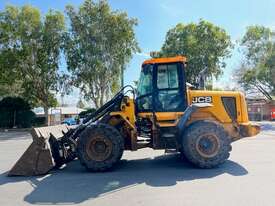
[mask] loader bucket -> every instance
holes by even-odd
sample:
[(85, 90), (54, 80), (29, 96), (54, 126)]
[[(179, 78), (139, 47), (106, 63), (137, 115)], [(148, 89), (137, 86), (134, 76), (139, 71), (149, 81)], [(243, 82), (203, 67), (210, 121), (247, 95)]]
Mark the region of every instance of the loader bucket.
[(15, 164), (9, 172), (7, 176), (33, 176), (46, 174), (55, 166), (54, 163), (48, 140), (51, 134), (57, 137), (63, 137), (64, 133), (68, 132), (68, 127), (65, 125), (58, 125), (54, 126), (36, 128), (32, 128), (31, 133), (33, 141), (29, 147)]

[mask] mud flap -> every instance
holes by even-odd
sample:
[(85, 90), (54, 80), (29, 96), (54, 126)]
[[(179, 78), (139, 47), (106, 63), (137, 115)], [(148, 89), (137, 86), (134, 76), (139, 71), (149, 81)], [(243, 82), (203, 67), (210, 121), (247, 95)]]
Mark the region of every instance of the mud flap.
[(58, 125), (56, 126), (44, 127), (32, 129), (31, 133), (33, 138), (33, 142), (31, 144), (28, 148), (8, 173), (8, 176), (30, 176), (43, 175), (48, 173), (55, 166), (54, 163), (48, 142), (48, 140), (52, 133), (56, 137), (60, 137), (69, 130), (66, 125)]
[(203, 108), (212, 107), (213, 105), (209, 103), (194, 103), (190, 105), (189, 105), (184, 112), (183, 116), (180, 119), (177, 125), (178, 133), (178, 137), (180, 137), (182, 136), (185, 129), (185, 126), (188, 121), (191, 117), (193, 113), (195, 113), (198, 109)]

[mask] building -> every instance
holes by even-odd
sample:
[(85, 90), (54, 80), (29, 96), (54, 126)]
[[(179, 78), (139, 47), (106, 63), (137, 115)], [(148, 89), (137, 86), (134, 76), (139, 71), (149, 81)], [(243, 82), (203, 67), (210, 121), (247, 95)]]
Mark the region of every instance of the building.
[(255, 121), (269, 120), (273, 120), (272, 118), (273, 114), (272, 114), (275, 110), (275, 100), (271, 100), (261, 99), (247, 99), (248, 111), (249, 116), (250, 120)]
[[(76, 118), (80, 112), (84, 111), (86, 110), (76, 107), (56, 107), (52, 108), (49, 108), (48, 111), (48, 115), (49, 125), (53, 125), (60, 124), (64, 119), (69, 118)], [(45, 116), (44, 109), (40, 107), (33, 109), (33, 110), (36, 115), (41, 117)]]

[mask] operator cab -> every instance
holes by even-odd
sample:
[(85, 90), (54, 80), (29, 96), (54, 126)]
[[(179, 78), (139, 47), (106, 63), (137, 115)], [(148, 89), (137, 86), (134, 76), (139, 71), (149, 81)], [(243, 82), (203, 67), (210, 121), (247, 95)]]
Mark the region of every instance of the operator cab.
[(169, 121), (178, 118), (175, 116), (179, 113), (183, 113), (187, 106), (186, 88), (185, 69), (186, 57), (178, 56), (180, 57), (164, 58), (160, 58), (148, 60), (143, 63), (140, 77), (137, 89), (136, 110), (139, 116), (145, 116), (149, 113), (155, 112), (157, 119), (165, 120)]

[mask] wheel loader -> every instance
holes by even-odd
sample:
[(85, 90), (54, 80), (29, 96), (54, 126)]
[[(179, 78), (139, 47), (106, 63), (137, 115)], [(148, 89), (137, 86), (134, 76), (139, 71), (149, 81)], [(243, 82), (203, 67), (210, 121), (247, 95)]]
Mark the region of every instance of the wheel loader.
[(59, 168), (73, 160), (78, 159), (80, 163), (90, 171), (97, 172), (111, 170), (121, 158), (125, 150), (135, 151), (144, 148), (150, 148), (160, 150), (168, 150), (181, 153), (195, 166), (201, 168), (213, 168), (225, 162), (229, 157), (231, 149), (231, 143), (242, 138), (254, 136), (260, 132), (260, 126), (249, 122), (245, 98), (241, 92), (197, 90), (186, 82), (187, 59), (182, 56), (166, 58), (155, 58), (144, 61), (142, 65), (140, 79), (136, 90), (130, 86), (125, 86), (109, 101), (93, 113), (89, 114), (82, 124), (73, 129), (63, 125), (35, 128), (31, 132), (34, 141), (9, 172), (9, 176), (27, 176), (47, 174), (52, 168)]

